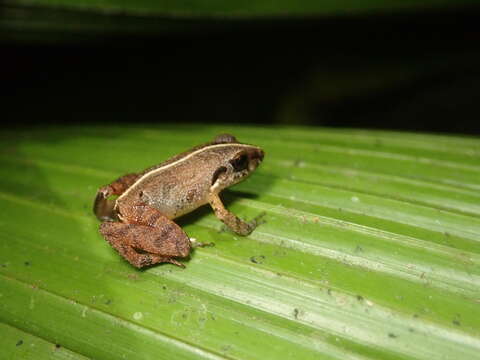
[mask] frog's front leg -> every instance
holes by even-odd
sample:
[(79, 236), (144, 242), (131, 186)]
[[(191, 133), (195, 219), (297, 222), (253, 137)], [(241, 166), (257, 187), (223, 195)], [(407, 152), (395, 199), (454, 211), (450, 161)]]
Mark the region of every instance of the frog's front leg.
[(185, 266), (173, 258), (176, 257), (185, 257), (189, 255), (190, 249), (190, 241), (188, 237), (179, 226), (156, 209), (144, 204), (138, 204), (122, 210), (120, 216), (121, 222), (113, 222), (109, 221), (101, 223), (100, 231), (107, 241), (128, 261), (133, 265), (139, 268), (162, 262), (168, 262), (183, 267)]
[(245, 236), (250, 234), (259, 224), (259, 218), (263, 216), (263, 214), (249, 222), (246, 222), (237, 217), (236, 215), (226, 209), (221, 200), (218, 193), (211, 193), (209, 196), (209, 203), (214, 211), (216, 216), (226, 225), (234, 232), (240, 235)]
[(115, 202), (114, 200), (109, 200), (108, 198), (113, 195), (117, 195), (118, 196), (122, 194), (139, 178), (139, 174), (132, 173), (121, 177), (116, 180), (108, 185), (104, 186), (98, 190), (94, 203), (93, 210), (98, 219), (102, 221), (109, 220), (115, 220), (116, 218), (113, 209)]

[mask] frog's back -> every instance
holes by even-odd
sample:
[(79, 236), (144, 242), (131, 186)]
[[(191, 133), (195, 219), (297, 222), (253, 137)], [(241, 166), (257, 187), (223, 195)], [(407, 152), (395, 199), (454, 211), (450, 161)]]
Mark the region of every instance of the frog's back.
[(258, 150), (257, 148), (249, 145), (237, 143), (233, 136), (225, 134), (217, 136), (215, 142), (198, 146), (186, 152), (175, 156), (156, 166), (150, 168), (141, 173), (139, 179), (123, 194), (117, 200), (116, 208), (121, 214), (123, 207), (133, 206), (139, 203), (145, 203), (157, 209), (171, 219), (187, 213), (207, 203), (210, 191), (214, 181), (220, 172), (227, 170), (227, 166), (231, 168), (230, 162), (238, 152), (251, 148)]
[(183, 154), (170, 159), (161, 164), (144, 171), (137, 181), (121, 196), (117, 200), (117, 209), (121, 212), (122, 207), (127, 206), (131, 206), (137, 203), (145, 203), (159, 210), (166, 216), (170, 218), (174, 218), (180, 216), (189, 212), (208, 202), (207, 198), (209, 189), (211, 185), (211, 174), (214, 172), (219, 160), (207, 150), (192, 155), (192, 151)]

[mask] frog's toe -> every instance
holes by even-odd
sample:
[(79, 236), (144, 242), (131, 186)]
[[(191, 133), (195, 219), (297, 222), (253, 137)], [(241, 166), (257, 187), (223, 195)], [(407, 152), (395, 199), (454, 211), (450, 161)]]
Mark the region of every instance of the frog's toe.
[(211, 247), (215, 246), (215, 243), (211, 242), (200, 242), (194, 238), (189, 238), (190, 244), (192, 248), (203, 247)]

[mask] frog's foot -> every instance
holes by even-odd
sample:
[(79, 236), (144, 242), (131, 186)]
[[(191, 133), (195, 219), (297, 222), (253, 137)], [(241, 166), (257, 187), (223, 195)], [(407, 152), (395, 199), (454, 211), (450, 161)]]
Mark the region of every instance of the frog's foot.
[(193, 248), (202, 247), (211, 247), (215, 246), (215, 243), (211, 242), (200, 242), (195, 239), (195, 238), (189, 238), (191, 247)]
[(250, 234), (257, 226), (264, 222), (260, 220), (266, 213), (262, 213), (251, 221), (247, 222), (239, 218), (234, 214), (226, 209), (223, 204), (218, 194), (210, 194), (209, 202), (216, 215), (228, 228), (234, 232), (239, 235), (246, 236)]
[(142, 267), (164, 262), (168, 262), (184, 268), (184, 265), (175, 260), (174, 257), (187, 257), (190, 252), (190, 242), (188, 237), (179, 226), (165, 216), (159, 211), (144, 204), (133, 206), (127, 214), (122, 214), (122, 222), (105, 222), (101, 224), (100, 231), (107, 241), (128, 261), (133, 265), (137, 267)]
[(249, 222), (248, 221), (249, 226), (253, 228), (254, 229), (258, 226), (267, 222), (264, 219), (266, 212), (262, 212)]

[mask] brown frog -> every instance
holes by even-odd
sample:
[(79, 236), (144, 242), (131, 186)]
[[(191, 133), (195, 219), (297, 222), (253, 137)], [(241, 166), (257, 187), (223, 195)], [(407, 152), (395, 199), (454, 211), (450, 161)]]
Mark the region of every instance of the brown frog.
[[(194, 241), (172, 220), (209, 203), (218, 218), (237, 234), (245, 236), (251, 233), (258, 224), (257, 218), (250, 222), (245, 222), (225, 208), (219, 195), (222, 190), (241, 181), (247, 177), (256, 169), (263, 159), (264, 153), (261, 148), (251, 145), (239, 143), (233, 135), (222, 134), (215, 137), (213, 142), (198, 146), (188, 151), (175, 156), (164, 162), (139, 173), (128, 174), (99, 189), (94, 202), (94, 212), (101, 221), (100, 232), (104, 237), (125, 259), (138, 268), (163, 262), (167, 262), (183, 267), (185, 266), (174, 258), (188, 256), (192, 247), (205, 245)], [(115, 199), (108, 199), (114, 195), (119, 196)]]

